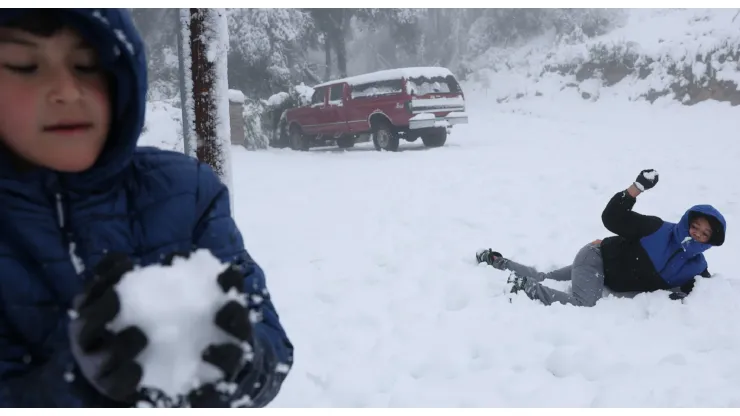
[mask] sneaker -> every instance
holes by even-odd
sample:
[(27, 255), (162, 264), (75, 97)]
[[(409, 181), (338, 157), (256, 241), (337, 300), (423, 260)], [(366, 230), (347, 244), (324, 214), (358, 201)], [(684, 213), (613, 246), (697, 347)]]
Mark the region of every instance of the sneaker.
[(488, 263), (490, 254), (493, 251), (490, 249), (481, 249), (476, 252), (476, 261), (479, 263), (484, 263), (482, 262)]
[(476, 252), (476, 259), (479, 264), (484, 262), (496, 268), (501, 270), (505, 269), (505, 265), (506, 259), (502, 255), (502, 254), (491, 249), (482, 249)]

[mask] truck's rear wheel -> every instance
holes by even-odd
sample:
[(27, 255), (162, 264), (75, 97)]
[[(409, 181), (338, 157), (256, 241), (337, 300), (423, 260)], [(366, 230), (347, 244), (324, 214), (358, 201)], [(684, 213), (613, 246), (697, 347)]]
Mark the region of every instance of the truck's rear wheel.
[(301, 129), (294, 127), (290, 131), (290, 146), (292, 150), (305, 151), (309, 150), (309, 144), (307, 138), (303, 135)]
[(447, 135), (447, 128), (435, 128), (426, 133), (421, 137), (423, 142), (425, 146), (430, 147), (440, 147), (444, 145), (446, 141)]
[(390, 124), (386, 122), (380, 122), (374, 126), (373, 133), (373, 142), (376, 149), (377, 150), (397, 151), (399, 146), (399, 137)]

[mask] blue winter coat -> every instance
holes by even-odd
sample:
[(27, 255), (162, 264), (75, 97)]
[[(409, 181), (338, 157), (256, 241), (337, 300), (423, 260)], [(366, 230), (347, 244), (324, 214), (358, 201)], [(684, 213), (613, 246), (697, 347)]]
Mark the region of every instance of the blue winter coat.
[[(96, 392), (79, 373), (70, 352), (67, 330), (67, 312), (74, 296), (81, 292), (91, 270), (107, 251), (127, 252), (143, 265), (156, 263), (169, 252), (206, 248), (223, 261), (234, 261), (243, 266), (246, 292), (260, 295), (262, 303), (257, 307), (264, 319), (254, 326), (256, 360), (252, 371), (240, 376), (240, 387), (234, 397), (250, 396), (252, 406), (264, 406), (275, 397), (292, 362), (293, 348), (282, 327), (267, 290), (263, 272), (244, 249), (242, 237), (231, 216), (228, 190), (208, 166), (182, 154), (151, 148), (135, 148), (144, 122), (147, 79), (144, 47), (128, 13), (121, 9), (67, 9), (63, 18), (80, 31), (98, 49), (104, 64), (115, 76), (114, 120), (108, 143), (97, 163), (88, 171), (77, 174), (63, 174), (41, 169), (21, 174), (12, 168), (8, 151), (0, 146), (0, 404), (4, 407), (104, 407), (117, 405)], [(3, 9), (0, 13), (1, 25), (26, 9)], [(69, 252), (72, 244), (82, 264), (76, 267)]]
[(689, 233), (691, 213), (698, 213), (716, 218), (721, 225), (722, 233), (726, 228), (725, 219), (717, 209), (709, 205), (696, 205), (687, 210), (677, 224), (664, 221), (658, 230), (642, 238), (641, 243), (651, 260), (653, 265), (667, 285), (671, 287), (680, 287), (699, 275), (707, 269), (708, 265), (703, 252), (711, 248), (712, 244), (698, 242), (692, 239)]

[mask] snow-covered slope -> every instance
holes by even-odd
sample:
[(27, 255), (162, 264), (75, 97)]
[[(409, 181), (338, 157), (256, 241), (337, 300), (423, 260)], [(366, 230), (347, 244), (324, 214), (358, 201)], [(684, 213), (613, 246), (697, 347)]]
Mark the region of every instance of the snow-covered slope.
[[(473, 73), (468, 88), (481, 89), (497, 99), (512, 99), (527, 96), (556, 94), (567, 87), (580, 94), (586, 92), (589, 99), (597, 99), (601, 95), (616, 95), (633, 100), (642, 98), (652, 91), (666, 91), (676, 83), (683, 86), (691, 82), (704, 86), (709, 80), (731, 81), (740, 86), (740, 18), (736, 9), (631, 9), (621, 27), (604, 35), (588, 39), (576, 36), (555, 42), (552, 36), (545, 36), (521, 47), (511, 48), (493, 48), (475, 60), (470, 66)], [(606, 87), (611, 79), (619, 81), (615, 87)], [(592, 73), (596, 70), (604, 72), (604, 66), (613, 74)], [(594, 68), (582, 67), (589, 62)], [(684, 95), (678, 99), (688, 100)]]

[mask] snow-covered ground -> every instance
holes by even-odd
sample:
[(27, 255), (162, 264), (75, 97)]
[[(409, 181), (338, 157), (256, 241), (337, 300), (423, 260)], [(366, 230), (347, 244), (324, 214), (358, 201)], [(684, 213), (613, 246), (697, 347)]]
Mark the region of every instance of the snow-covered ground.
[[(471, 87), (468, 93), (470, 124), (455, 127), (445, 148), (428, 150), (417, 143), (404, 143), (400, 153), (375, 152), (367, 143), (345, 152), (335, 148), (317, 149), (307, 153), (279, 150), (252, 152), (233, 146), (233, 159), (236, 217), (250, 252), (266, 270), (268, 283), (284, 323), (296, 347), (296, 364), (274, 406), (635, 406), (740, 406), (740, 321), (740, 281), (734, 259), (740, 244), (733, 236), (739, 210), (740, 190), (733, 182), (740, 176), (737, 108), (710, 101), (689, 108), (667, 98), (650, 105), (609, 96), (590, 103), (568, 89), (555, 97), (529, 98), (502, 105)], [(591, 309), (541, 305), (519, 297), (509, 304), (505, 282), (507, 274), (472, 262), (476, 248), (492, 247), (517, 260), (545, 269), (568, 264), (582, 244), (608, 235), (599, 218), (611, 195), (629, 185), (643, 168), (656, 168), (662, 177), (657, 187), (640, 196), (635, 210), (675, 221), (691, 204), (711, 203), (723, 212), (729, 225), (726, 245), (706, 252), (714, 279), (703, 279), (684, 304), (669, 300), (663, 291), (630, 299), (607, 298)], [(147, 135), (141, 142), (152, 142), (156, 137)]]
[[(233, 148), (236, 216), (250, 251), (267, 271), (268, 282), (284, 323), (296, 346), (296, 365), (273, 406), (740, 406), (740, 321), (740, 286), (734, 260), (740, 244), (734, 237), (740, 191), (733, 183), (740, 176), (737, 110), (726, 104), (704, 103), (690, 108), (666, 100), (653, 105), (606, 99), (590, 104), (573, 93), (550, 99), (544, 97), (502, 105), (493, 104), (481, 93), (469, 94), (470, 125), (456, 127), (445, 148), (427, 150), (416, 143), (403, 145), (400, 153), (375, 152), (367, 145), (345, 152), (329, 149), (304, 153), (274, 150), (259, 153)], [(669, 300), (665, 292), (641, 295), (634, 299), (607, 298), (592, 309), (559, 306), (545, 307), (521, 297), (510, 303), (505, 293), (507, 273), (473, 263), (475, 249), (490, 246), (515, 259), (544, 269), (566, 265), (584, 243), (609, 235), (600, 222), (601, 211), (612, 194), (627, 187), (644, 167), (657, 169), (662, 177), (656, 188), (640, 196), (635, 210), (675, 221), (691, 204), (712, 203), (727, 217), (727, 243), (706, 253), (714, 278), (702, 280), (684, 304)]]
[[(295, 365), (273, 407), (418, 407), (493, 406), (568, 407), (740, 406), (740, 279), (735, 258), (740, 246), (734, 231), (740, 214), (738, 111), (727, 103), (705, 102), (689, 107), (664, 97), (653, 104), (631, 101), (634, 86), (626, 82), (601, 91), (598, 102), (583, 100), (575, 89), (559, 91), (564, 79), (533, 79), (481, 72), (488, 86), (464, 84), (470, 124), (455, 126), (446, 147), (428, 150), (419, 143), (403, 143), (400, 153), (376, 152), (367, 142), (347, 151), (331, 148), (300, 152), (273, 149), (258, 152), (232, 147), (235, 216), (249, 251), (264, 268), (279, 314), (296, 348)], [(516, 260), (544, 270), (568, 264), (582, 245), (610, 234), (601, 223), (600, 215), (611, 195), (627, 187), (645, 167), (660, 171), (659, 185), (639, 197), (635, 210), (676, 222), (692, 204), (712, 204), (725, 215), (729, 228), (725, 245), (706, 252), (712, 279), (701, 279), (685, 303), (669, 300), (666, 292), (638, 295), (635, 299), (607, 297), (590, 309), (556, 305), (547, 307), (518, 296), (510, 304), (505, 281), (508, 274), (473, 262), (476, 249), (489, 246)], [(527, 90), (545, 89), (548, 93), (497, 105), (501, 87), (516, 81)], [(169, 144), (164, 127), (143, 137), (142, 144)], [(697, 11), (665, 18), (685, 25)], [(613, 35), (639, 37), (648, 32), (623, 30)], [(664, 50), (657, 39), (640, 50)], [(727, 20), (728, 12), (711, 12), (711, 19)], [(666, 33), (679, 43), (697, 36), (678, 39), (686, 33)], [(710, 29), (701, 18), (688, 28)], [(650, 26), (638, 13), (632, 21)]]
[(184, 145), (182, 139), (182, 110), (173, 106), (170, 102), (164, 101), (152, 101), (147, 103), (145, 119), (145, 130), (138, 143), (140, 145), (155, 146), (164, 149), (180, 152), (184, 152)]

